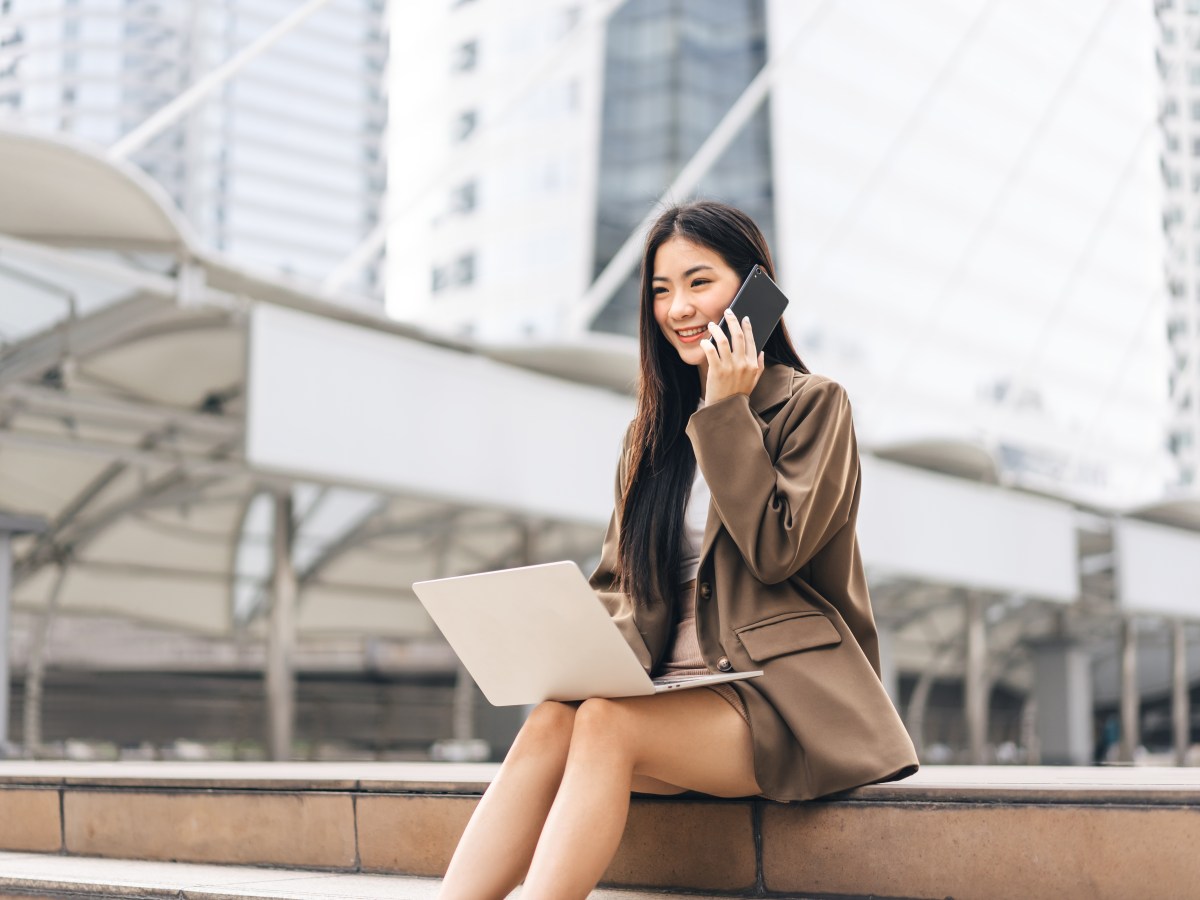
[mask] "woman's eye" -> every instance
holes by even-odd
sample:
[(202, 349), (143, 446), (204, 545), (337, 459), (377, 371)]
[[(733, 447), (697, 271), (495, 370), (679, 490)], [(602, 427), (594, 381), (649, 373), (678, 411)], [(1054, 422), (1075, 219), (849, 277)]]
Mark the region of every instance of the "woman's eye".
[(692, 286), (694, 287), (709, 283), (710, 279), (696, 279), (692, 282)]
[(658, 295), (667, 293), (667, 289), (664, 287), (657, 287), (653, 289), (653, 295)]

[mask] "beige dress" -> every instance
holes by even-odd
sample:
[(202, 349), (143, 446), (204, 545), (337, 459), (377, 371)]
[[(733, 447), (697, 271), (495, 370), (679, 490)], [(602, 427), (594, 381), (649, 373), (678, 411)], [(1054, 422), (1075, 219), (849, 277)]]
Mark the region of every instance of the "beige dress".
[[(703, 661), (696, 631), (695, 616), (695, 580), (681, 585), (678, 600), (678, 617), (669, 648), (658, 675), (674, 676), (708, 674), (710, 671)], [(748, 716), (743, 703), (734, 688), (727, 684), (707, 685), (704, 689), (712, 691), (732, 705), (748, 724)]]

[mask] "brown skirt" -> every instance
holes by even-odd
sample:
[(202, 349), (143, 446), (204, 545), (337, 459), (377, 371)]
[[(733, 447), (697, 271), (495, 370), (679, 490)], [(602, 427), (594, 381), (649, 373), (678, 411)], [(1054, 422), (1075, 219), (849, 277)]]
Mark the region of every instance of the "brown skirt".
[[(658, 675), (694, 675), (711, 674), (702, 657), (697, 635), (695, 619), (695, 580), (681, 585), (678, 597), (678, 615), (673, 636), (664, 661)], [(748, 716), (741, 698), (729, 683), (704, 686), (706, 690), (710, 690), (728, 702), (748, 724)]]

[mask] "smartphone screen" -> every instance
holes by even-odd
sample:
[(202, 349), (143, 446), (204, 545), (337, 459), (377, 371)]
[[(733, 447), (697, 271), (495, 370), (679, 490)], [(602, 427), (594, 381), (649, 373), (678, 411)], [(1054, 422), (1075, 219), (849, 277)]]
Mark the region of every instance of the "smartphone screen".
[[(779, 288), (760, 266), (754, 265), (731, 304), (731, 308), (738, 322), (748, 315), (752, 328), (756, 354), (761, 350), (778, 323), (789, 301)], [(726, 318), (722, 316), (720, 326), (728, 339), (730, 336)]]

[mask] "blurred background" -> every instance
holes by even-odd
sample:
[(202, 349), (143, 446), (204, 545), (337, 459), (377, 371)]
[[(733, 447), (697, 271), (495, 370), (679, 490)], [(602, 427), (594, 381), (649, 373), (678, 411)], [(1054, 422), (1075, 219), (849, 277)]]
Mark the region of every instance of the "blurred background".
[(645, 224), (667, 204), (708, 196), (745, 208), (771, 240), (792, 334), (809, 368), (845, 384), (854, 405), (864, 473), (860, 535), (880, 631), (886, 684), (926, 763), (1196, 763), (1200, 530), (1200, 4), (1194, 0), (822, 0), (0, 0), (0, 752), (18, 757), (239, 759), (500, 759), (525, 711), (489, 707), (423, 612), (409, 586), (421, 579), (566, 558), (594, 566), (612, 503), (612, 478), (637, 371), (635, 275)]

